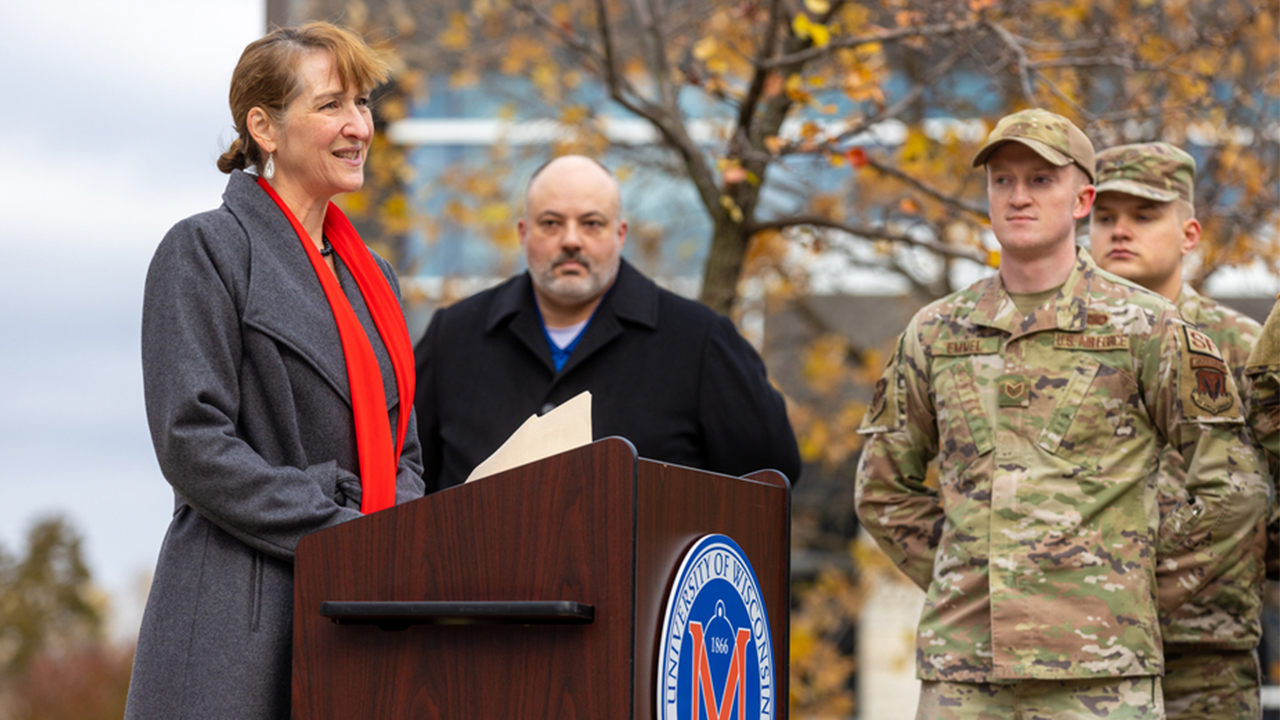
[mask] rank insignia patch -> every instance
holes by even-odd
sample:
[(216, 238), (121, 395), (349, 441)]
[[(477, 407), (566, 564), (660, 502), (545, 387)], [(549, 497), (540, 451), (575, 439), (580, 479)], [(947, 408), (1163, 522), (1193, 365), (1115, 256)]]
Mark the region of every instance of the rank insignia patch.
[(1003, 376), (998, 380), (999, 392), (999, 399), (998, 403), (1000, 407), (1026, 407), (1029, 398), (1026, 379), (1022, 376)]

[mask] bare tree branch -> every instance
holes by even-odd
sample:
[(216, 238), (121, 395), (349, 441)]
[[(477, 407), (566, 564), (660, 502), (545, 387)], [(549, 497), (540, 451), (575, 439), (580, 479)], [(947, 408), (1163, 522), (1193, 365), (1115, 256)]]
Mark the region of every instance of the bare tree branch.
[(993, 21), (984, 21), (985, 25), (993, 31), (1009, 48), (1014, 53), (1017, 63), (1017, 68), (1021, 83), (1021, 90), (1027, 104), (1031, 106), (1036, 105), (1032, 83), (1028, 69), (1029, 61), (1025, 50), (1016, 37), (1009, 31), (998, 23)]
[(877, 32), (861, 36), (834, 40), (823, 47), (813, 47), (771, 59), (761, 64), (762, 68), (769, 70), (797, 63), (804, 63), (842, 49), (848, 49), (870, 44), (883, 43), (913, 37), (934, 37), (961, 33), (972, 29), (982, 24), (977, 21), (959, 21), (953, 23), (913, 26)]
[[(822, 152), (840, 152), (840, 145), (850, 138), (860, 135), (885, 120), (898, 117), (924, 94), (925, 90), (948, 72), (964, 55), (964, 50), (957, 50), (935, 66), (927, 76), (915, 85), (903, 96), (891, 105), (868, 118), (862, 118), (860, 122), (821, 142), (788, 142), (778, 150), (778, 156), (793, 155), (813, 155)], [(772, 154), (766, 157), (773, 160)]]
[(921, 180), (911, 176), (896, 168), (868, 157), (868, 165), (881, 173), (894, 178), (906, 184), (925, 195), (943, 204), (984, 220), (989, 216), (986, 208), (969, 203), (959, 198), (932, 187)]
[[(657, 84), (662, 105), (669, 109), (675, 109), (677, 105), (676, 93), (671, 84), (671, 71), (666, 58), (667, 42), (661, 27), (661, 9), (651, 6), (652, 0), (632, 0), (632, 5), (644, 30), (645, 45), (653, 75)], [(605, 0), (597, 0), (598, 12), (603, 12), (606, 4)]]
[(895, 256), (891, 256), (889, 260), (890, 266), (902, 277), (906, 279), (913, 289), (916, 294), (938, 297), (938, 293), (916, 277), (899, 257)]
[(1109, 56), (1067, 57), (1041, 61), (1027, 62), (1027, 68), (1036, 71), (1048, 68), (1077, 67), (1120, 67), (1131, 72), (1136, 71), (1146, 71), (1170, 73), (1190, 77), (1203, 77), (1197, 73), (1182, 71), (1169, 67), (1169, 63), (1177, 56), (1172, 56), (1165, 62), (1156, 64), (1140, 61), (1129, 56)]
[(782, 14), (782, 0), (770, 0), (770, 16), (760, 43), (751, 84), (739, 107), (738, 124), (739, 131), (744, 133), (749, 139), (753, 116), (771, 71), (765, 66), (767, 58), (774, 53)]
[(1130, 57), (1115, 55), (1111, 56), (1088, 56), (1084, 57), (1074, 56), (1056, 58), (1049, 60), (1027, 62), (1026, 67), (1031, 70), (1040, 70), (1048, 68), (1103, 67), (1110, 66), (1119, 67), (1131, 72), (1138, 69), (1147, 70), (1161, 70), (1157, 66), (1147, 63), (1141, 63)]
[[(877, 270), (885, 270), (895, 273), (911, 286), (911, 292), (917, 296), (938, 298), (947, 295), (946, 291), (941, 292), (936, 288), (918, 278), (915, 272), (903, 262), (901, 256), (894, 254), (883, 257), (877, 262), (870, 262), (858, 255), (855, 245), (859, 238), (850, 237), (846, 238), (829, 238), (825, 244), (825, 249), (841, 253), (857, 266)], [(944, 273), (943, 286), (947, 286)]]
[[(603, 78), (609, 77), (611, 73), (606, 57), (584, 38), (569, 30), (526, 0), (513, 0), (513, 6), (533, 19), (537, 24), (550, 31), (555, 35), (568, 47), (593, 62), (597, 67), (596, 73)], [(638, 93), (628, 86), (627, 91), (639, 98)], [(621, 78), (620, 82), (625, 82), (625, 78)]]
[(916, 102), (926, 89), (943, 76), (947, 74), (964, 54), (962, 50), (956, 50), (943, 60), (932, 68), (928, 74), (900, 99), (892, 105), (882, 110), (874, 116), (867, 118), (852, 128), (841, 133), (833, 139), (833, 143), (839, 143), (868, 130), (874, 125), (887, 119), (900, 116), (912, 104)]
[(1009, 33), (1020, 46), (1033, 51), (1049, 53), (1064, 53), (1080, 51), (1096, 50), (1108, 48), (1114, 45), (1114, 40), (1107, 38), (1091, 38), (1086, 40), (1054, 43), (1039, 42), (1020, 35)]
[(750, 234), (772, 229), (780, 230), (792, 227), (809, 226), (836, 230), (860, 237), (904, 243), (921, 247), (944, 256), (966, 259), (986, 266), (988, 259), (987, 253), (975, 249), (958, 247), (942, 242), (918, 239), (905, 234), (892, 232), (877, 228), (840, 222), (827, 217), (814, 215), (800, 215), (768, 221), (748, 223), (746, 230)]
[(603, 66), (605, 83), (612, 89), (621, 89), (623, 78), (617, 67), (617, 54), (613, 41), (606, 0), (595, 0), (596, 9), (597, 29), (600, 35), (603, 46)]
[(801, 146), (790, 142), (780, 150), (779, 154), (810, 154), (828, 152), (848, 139), (868, 131), (876, 124), (888, 119), (898, 117), (913, 103), (917, 101), (927, 88), (948, 72), (963, 55), (963, 51), (957, 50), (934, 67), (926, 77), (915, 85), (892, 105), (881, 110), (873, 116), (863, 119), (856, 124), (821, 143), (811, 143), (807, 149), (797, 149)]
[(1061, 101), (1073, 108), (1076, 113), (1085, 120), (1086, 124), (1091, 123), (1096, 119), (1096, 115), (1085, 108), (1066, 93), (1062, 91), (1058, 85), (1042, 73), (1039, 73), (1040, 77), (1049, 89), (1051, 93)]
[[(552, 30), (568, 47), (595, 60), (611, 98), (628, 110), (653, 124), (668, 144), (682, 156), (705, 207), (711, 213), (722, 212), (719, 201), (720, 193), (715, 174), (708, 164), (701, 150), (688, 134), (685, 125), (677, 113), (643, 99), (617, 70), (607, 16), (602, 9), (597, 15), (606, 51), (602, 54), (590, 44), (577, 35), (568, 31), (526, 0), (514, 0), (515, 7), (531, 16), (543, 26)], [(597, 0), (598, 7), (603, 6), (605, 0)]]

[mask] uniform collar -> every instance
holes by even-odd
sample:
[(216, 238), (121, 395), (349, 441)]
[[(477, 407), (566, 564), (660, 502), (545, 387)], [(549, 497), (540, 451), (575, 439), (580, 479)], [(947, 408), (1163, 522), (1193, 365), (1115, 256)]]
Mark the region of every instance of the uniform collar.
[(1098, 268), (1089, 253), (1082, 248), (1077, 248), (1076, 260), (1068, 277), (1047, 309), (1039, 309), (1024, 317), (1018, 311), (999, 274), (989, 280), (970, 317), (976, 325), (996, 328), (1016, 337), (1049, 329), (1071, 332), (1082, 332), (1087, 325), (1088, 294)]
[(1179, 294), (1174, 303), (1178, 309), (1180, 315), (1184, 320), (1193, 324), (1199, 324), (1199, 318), (1201, 310), (1203, 306), (1202, 302), (1203, 297), (1188, 285), (1183, 285)]

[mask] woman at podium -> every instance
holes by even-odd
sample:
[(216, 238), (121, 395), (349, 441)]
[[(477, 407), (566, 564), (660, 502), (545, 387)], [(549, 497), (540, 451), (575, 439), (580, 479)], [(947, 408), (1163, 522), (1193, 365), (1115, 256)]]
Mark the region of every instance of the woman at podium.
[(246, 48), (231, 78), (230, 105), (238, 136), (217, 163), (229, 179), (220, 208), (179, 221), (158, 246), (147, 276), (143, 308), (142, 353), (147, 418), (161, 469), (175, 493), (175, 509), (158, 560), (139, 640), (125, 717), (132, 719), (209, 718), (289, 718), (293, 556), (301, 536), (422, 495), (420, 455), (412, 412), (414, 360), (392, 266), (369, 250), (331, 198), (362, 187), (364, 163), (373, 133), (369, 95), (389, 71), (359, 37), (326, 23), (276, 30)]

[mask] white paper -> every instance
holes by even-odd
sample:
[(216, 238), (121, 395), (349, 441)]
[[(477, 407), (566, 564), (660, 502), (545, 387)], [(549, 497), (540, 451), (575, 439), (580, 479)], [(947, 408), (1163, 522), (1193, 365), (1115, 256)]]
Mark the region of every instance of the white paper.
[(591, 396), (590, 391), (584, 391), (542, 416), (532, 415), (495, 452), (472, 471), (465, 482), (470, 482), (592, 443)]

